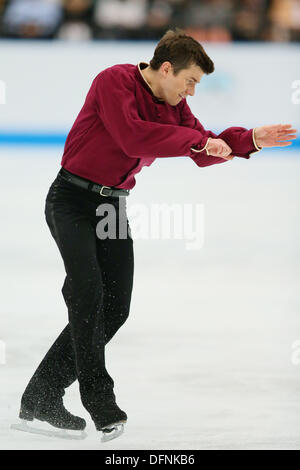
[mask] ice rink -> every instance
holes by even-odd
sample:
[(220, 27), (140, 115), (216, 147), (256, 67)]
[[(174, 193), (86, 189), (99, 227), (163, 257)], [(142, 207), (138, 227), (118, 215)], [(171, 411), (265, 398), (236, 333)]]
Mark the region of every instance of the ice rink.
[(103, 444), (80, 400), (77, 383), (69, 388), (64, 400), (68, 409), (87, 419), (88, 438), (81, 442), (22, 433), (10, 430), (10, 424), (17, 421), (21, 394), (38, 363), (67, 322), (67, 313), (60, 290), (64, 279), (63, 264), (44, 219), (44, 202), (48, 189), (60, 166), (62, 147), (0, 147), (1, 174), (1, 329), (2, 353), (0, 398), (0, 449), (300, 449), (300, 330), (299, 301), (300, 157), (299, 150), (263, 151), (246, 160), (237, 158), (230, 162), (200, 169), (188, 158), (161, 159), (141, 172), (127, 204), (175, 203), (204, 204), (204, 246), (197, 250), (187, 250), (185, 240), (135, 240), (135, 278), (130, 318), (106, 348), (107, 369), (114, 379), (117, 403), (129, 414), (125, 432), (119, 439)]

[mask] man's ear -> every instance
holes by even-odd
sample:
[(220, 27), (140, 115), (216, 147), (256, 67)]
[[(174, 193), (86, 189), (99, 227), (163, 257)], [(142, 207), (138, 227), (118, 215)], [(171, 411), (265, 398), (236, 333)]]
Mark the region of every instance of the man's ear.
[(166, 61), (161, 64), (160, 71), (163, 77), (165, 77), (172, 72), (172, 64), (168, 61)]

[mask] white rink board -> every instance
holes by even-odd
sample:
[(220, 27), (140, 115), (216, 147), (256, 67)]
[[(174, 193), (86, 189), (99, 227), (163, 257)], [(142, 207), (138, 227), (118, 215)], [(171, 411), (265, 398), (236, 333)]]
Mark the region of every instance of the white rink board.
[[(0, 107), (0, 132), (4, 130), (37, 132), (38, 130), (67, 132), (73, 123), (82, 105), (93, 78), (103, 69), (117, 63), (136, 63), (150, 60), (155, 46), (153, 42), (101, 42), (69, 44), (57, 41), (51, 42), (28, 42), (0, 41), (0, 79), (6, 83), (6, 105)], [(300, 105), (293, 104), (292, 99), (293, 93), (299, 93), (291, 87), (296, 80), (300, 80), (300, 47), (296, 45), (276, 44), (233, 45), (203, 44), (214, 61), (216, 70), (212, 75), (204, 77), (194, 97), (188, 101), (193, 111), (206, 128), (217, 131), (232, 125), (251, 127), (266, 124), (289, 122), (300, 128)]]

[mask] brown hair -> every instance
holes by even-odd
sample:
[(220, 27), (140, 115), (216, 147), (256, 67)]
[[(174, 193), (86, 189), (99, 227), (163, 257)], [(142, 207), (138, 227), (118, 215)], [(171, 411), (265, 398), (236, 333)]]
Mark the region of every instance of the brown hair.
[(214, 63), (209, 57), (200, 43), (191, 37), (187, 35), (180, 29), (176, 28), (176, 31), (168, 30), (160, 40), (156, 47), (153, 57), (150, 62), (150, 65), (153, 70), (158, 70), (163, 62), (168, 61), (172, 64), (175, 76), (180, 70), (188, 68), (192, 64), (199, 66), (204, 73), (209, 74), (214, 71)]

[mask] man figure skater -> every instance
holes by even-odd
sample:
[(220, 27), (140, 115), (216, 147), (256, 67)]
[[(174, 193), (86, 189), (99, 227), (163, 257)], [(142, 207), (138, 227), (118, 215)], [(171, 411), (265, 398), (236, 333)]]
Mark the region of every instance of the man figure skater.
[[(115, 438), (118, 425), (126, 423), (127, 414), (117, 406), (114, 390), (114, 382), (105, 367), (105, 346), (126, 320), (129, 314), (134, 268), (133, 243), (130, 236), (125, 206), (120, 203), (120, 198), (126, 197), (135, 184), (135, 174), (158, 158), (185, 156), (191, 158), (200, 167), (221, 163), (236, 157), (248, 158), (263, 147), (283, 146), (290, 145), (296, 131), (289, 125), (263, 126), (248, 130), (241, 127), (230, 127), (218, 135), (204, 129), (187, 104), (186, 97), (194, 95), (196, 85), (204, 75), (214, 72), (214, 64), (197, 41), (178, 30), (167, 32), (160, 41), (149, 64), (143, 62), (137, 65), (119, 64), (104, 70), (96, 76), (87, 95), (85, 102), (70, 131), (66, 141), (61, 168), (47, 195), (45, 213), (48, 226), (62, 256), (66, 272), (66, 276), (62, 291), (68, 310), (68, 324), (54, 343), (38, 367), (25, 390), (21, 402), (20, 418), (24, 420), (40, 419), (62, 429), (84, 429), (86, 421), (69, 413), (62, 404), (65, 391), (77, 378), (82, 402), (95, 424), (97, 430), (103, 430)], [(96, 211), (99, 205), (110, 203), (116, 210), (118, 226), (121, 219), (125, 220), (128, 232), (126, 237), (99, 239), (96, 233), (96, 226), (99, 221)]]

